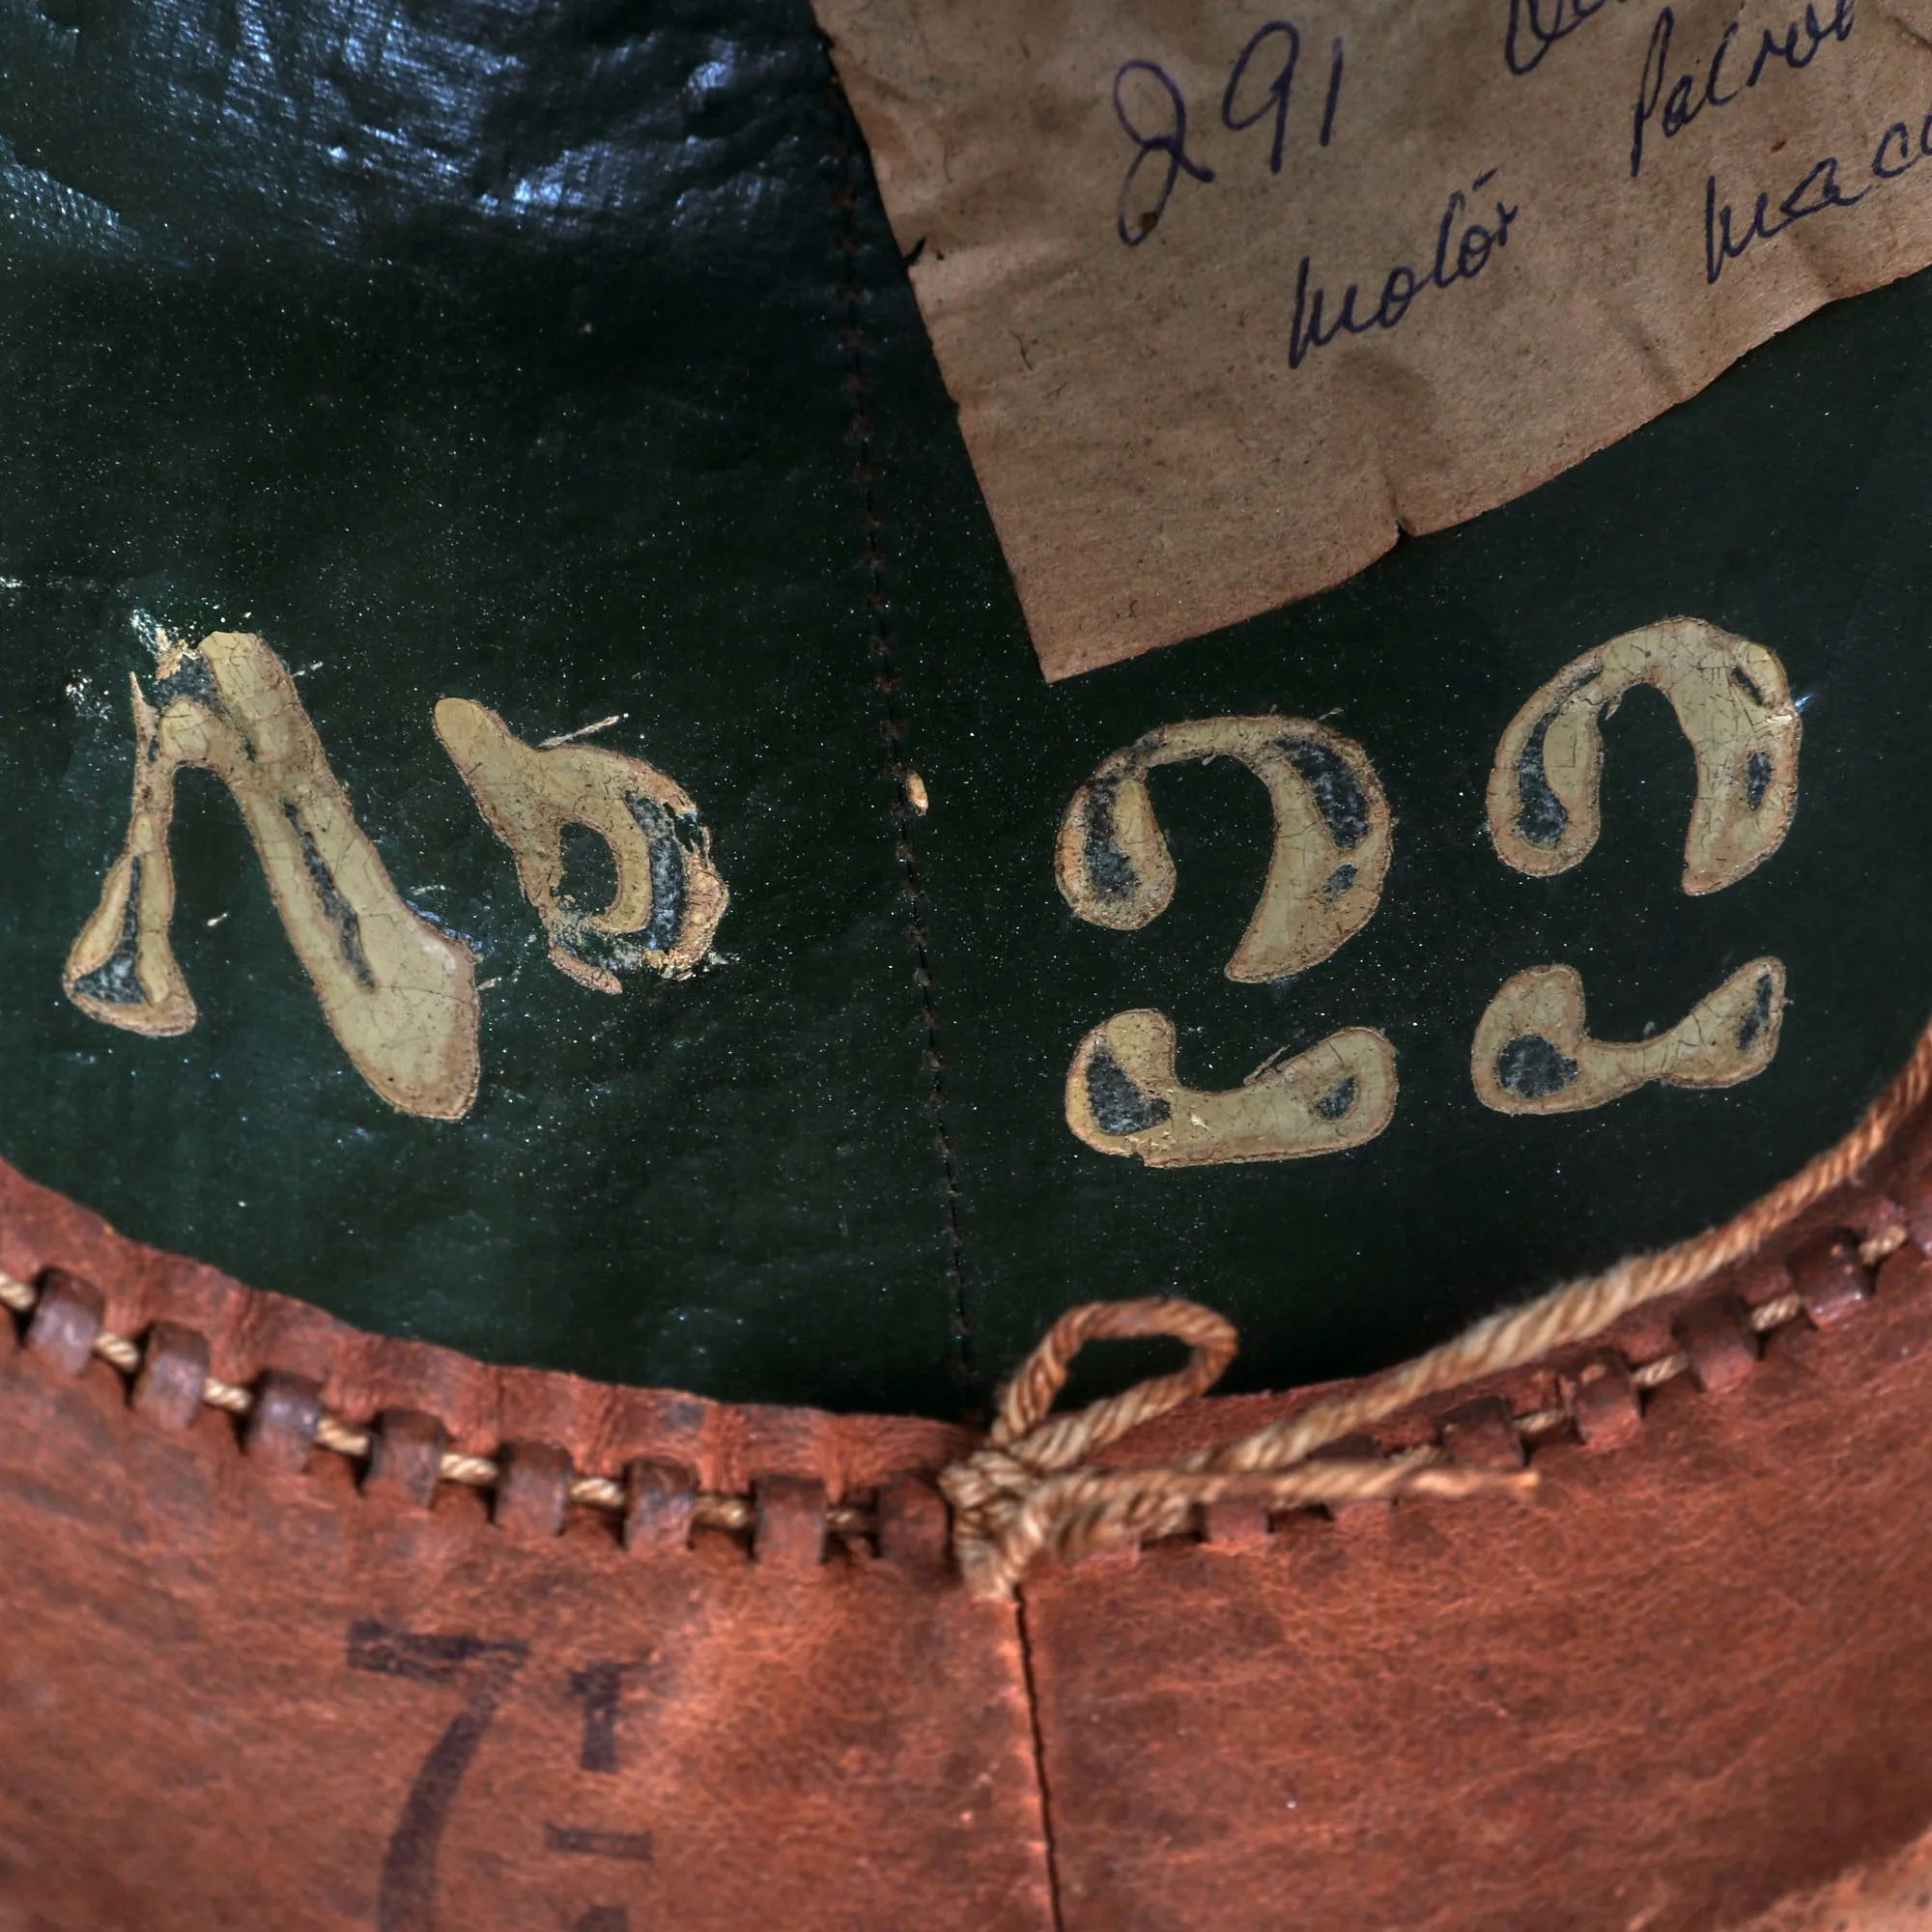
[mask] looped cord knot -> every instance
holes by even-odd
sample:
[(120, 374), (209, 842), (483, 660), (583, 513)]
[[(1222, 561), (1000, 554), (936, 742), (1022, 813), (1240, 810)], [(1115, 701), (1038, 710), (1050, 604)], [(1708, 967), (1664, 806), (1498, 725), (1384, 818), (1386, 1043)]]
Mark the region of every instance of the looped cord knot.
[[(1427, 1450), (1383, 1462), (1332, 1461), (1305, 1466), (1302, 1459), (1324, 1438), (1257, 1451), (1255, 1437), (1166, 1465), (1113, 1468), (1096, 1465), (1089, 1458), (1136, 1428), (1203, 1394), (1216, 1382), (1237, 1350), (1236, 1331), (1215, 1312), (1182, 1298), (1152, 1298), (1077, 1306), (1058, 1321), (1000, 1394), (997, 1417), (984, 1445), (939, 1478), (953, 1512), (953, 1548), (963, 1577), (976, 1595), (1003, 1598), (1040, 1554), (1068, 1558), (1107, 1548), (1180, 1532), (1204, 1504), (1241, 1497), (1278, 1506), (1417, 1494), (1448, 1496), (1525, 1492), (1533, 1475), (1432, 1467), (1435, 1452)], [(1185, 1367), (1063, 1416), (1048, 1414), (1075, 1356), (1090, 1340), (1168, 1336), (1189, 1345)]]
[[(1000, 1395), (998, 1417), (984, 1446), (945, 1472), (939, 1481), (953, 1509), (953, 1548), (962, 1575), (976, 1594), (1003, 1598), (1042, 1552), (1065, 1557), (1187, 1529), (1203, 1505), (1241, 1497), (1278, 1508), (1419, 1494), (1446, 1498), (1528, 1492), (1535, 1476), (1441, 1466), (1431, 1447), (1380, 1462), (1309, 1461), (1316, 1451), (1441, 1391), (1512, 1370), (1600, 1334), (1635, 1306), (1698, 1286), (1753, 1252), (1860, 1173), (1932, 1093), (1932, 1030), (1928, 1026), (1909, 1061), (1846, 1137), (1728, 1222), (1648, 1256), (1634, 1258), (1482, 1320), (1446, 1344), (1229, 1443), (1191, 1453), (1164, 1465), (1107, 1469), (1086, 1461), (1094, 1451), (1210, 1388), (1236, 1353), (1236, 1333), (1221, 1316), (1184, 1299), (1151, 1299), (1083, 1305), (1061, 1318)], [(1175, 1336), (1193, 1350), (1187, 1367), (1063, 1417), (1048, 1419), (1072, 1359), (1089, 1339)]]

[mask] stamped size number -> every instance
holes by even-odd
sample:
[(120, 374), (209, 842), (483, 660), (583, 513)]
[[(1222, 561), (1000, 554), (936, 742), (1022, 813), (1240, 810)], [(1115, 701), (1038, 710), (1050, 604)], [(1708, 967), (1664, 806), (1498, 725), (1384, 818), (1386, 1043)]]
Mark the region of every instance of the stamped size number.
[[(430, 1746), (414, 1775), (384, 1853), (377, 1900), (377, 1932), (434, 1932), (440, 1847), (460, 1792), (511, 1685), (528, 1661), (528, 1646), (522, 1640), (406, 1630), (364, 1618), (348, 1629), (347, 1667), (459, 1693), (460, 1706)], [(616, 1727), (621, 1694), (632, 1664), (598, 1660), (567, 1673), (564, 1682), (582, 1714), (579, 1770), (606, 1774), (617, 1773)], [(545, 1854), (635, 1866), (654, 1861), (652, 1833), (544, 1823), (542, 1844)], [(622, 1904), (590, 1904), (574, 1922), (575, 1932), (629, 1932), (629, 1912)], [(595, 1863), (582, 1867), (589, 1873), (609, 1868)]]

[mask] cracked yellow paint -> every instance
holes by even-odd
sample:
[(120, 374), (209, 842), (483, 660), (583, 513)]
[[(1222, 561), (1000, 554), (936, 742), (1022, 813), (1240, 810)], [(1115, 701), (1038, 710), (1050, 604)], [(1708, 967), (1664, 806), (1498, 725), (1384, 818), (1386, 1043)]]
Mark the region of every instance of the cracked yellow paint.
[(1389, 860), (1392, 824), (1387, 800), (1362, 748), (1315, 722), (1279, 716), (1215, 718), (1162, 726), (1106, 758), (1078, 789), (1065, 813), (1056, 847), (1056, 877), (1063, 896), (1083, 921), (1116, 929), (1140, 929), (1166, 911), (1176, 885), (1175, 866), (1149, 796), (1147, 774), (1162, 765), (1225, 756), (1236, 758), (1265, 784), (1274, 811), (1274, 844), (1261, 898), (1225, 974), (1236, 982), (1263, 983), (1306, 970), (1324, 959), (1362, 927), (1377, 908)]
[(1596, 1108), (1652, 1082), (1700, 1090), (1737, 1085), (1761, 1073), (1776, 1055), (1784, 1004), (1786, 973), (1780, 960), (1765, 955), (1739, 968), (1669, 1031), (1631, 1042), (1599, 1041), (1588, 1036), (1582, 978), (1569, 965), (1543, 965), (1517, 974), (1500, 988), (1479, 1022), (1472, 1045), (1471, 1069), (1477, 1095), (1487, 1107), (1518, 1115), (1549, 1115)]
[(1083, 1142), (1102, 1152), (1134, 1156), (1150, 1167), (1178, 1167), (1290, 1159), (1335, 1152), (1363, 1144), (1382, 1132), (1393, 1116), (1397, 1093), (1394, 1047), (1371, 1028), (1346, 1028), (1292, 1059), (1264, 1065), (1236, 1089), (1209, 1093), (1185, 1087), (1178, 1078), (1176, 1031), (1170, 1018), (1154, 1009), (1120, 1012), (1081, 1039), (1065, 1086), (1067, 1123)]
[[(435, 708), (435, 728), (494, 832), (512, 852), (523, 893), (545, 924), (553, 966), (589, 988), (614, 994), (623, 990), (616, 970), (645, 968), (670, 978), (686, 978), (704, 957), (730, 896), (710, 857), (709, 837), (688, 793), (646, 761), (599, 747), (563, 741), (535, 749), (514, 736), (497, 713), (465, 698), (445, 697)], [(606, 841), (617, 872), (612, 901), (600, 911), (585, 912), (564, 895), (561, 837), (566, 825), (583, 826)]]
[(1697, 618), (1675, 618), (1632, 631), (1576, 659), (1536, 693), (1517, 714), (1502, 736), (1488, 787), (1488, 819), (1498, 855), (1519, 871), (1537, 876), (1557, 874), (1579, 863), (1595, 844), (1601, 826), (1599, 796), (1604, 754), (1602, 724), (1634, 684), (1649, 683), (1666, 696), (1694, 753), (1698, 786), (1686, 840), (1683, 890), (1693, 896), (1717, 892), (1742, 878), (1777, 849), (1788, 830), (1796, 807), (1801, 723), (1780, 662), (1770, 649)]
[(433, 1119), (458, 1120), (473, 1103), (479, 1076), (474, 959), (466, 946), (440, 931), (403, 903), (371, 841), (361, 833), (287, 670), (260, 637), (216, 632), (195, 646), (169, 645), (157, 665), (153, 702), (132, 678), (136, 750), (135, 782), (127, 841), (65, 963), (64, 989), (80, 1010), (119, 1029), (151, 1036), (182, 1035), (196, 1025), (196, 1008), (169, 939), (176, 892), (169, 844), (177, 774), (185, 768), (210, 771), (239, 806), (281, 920), (334, 1034), (368, 1085), (397, 1110)]

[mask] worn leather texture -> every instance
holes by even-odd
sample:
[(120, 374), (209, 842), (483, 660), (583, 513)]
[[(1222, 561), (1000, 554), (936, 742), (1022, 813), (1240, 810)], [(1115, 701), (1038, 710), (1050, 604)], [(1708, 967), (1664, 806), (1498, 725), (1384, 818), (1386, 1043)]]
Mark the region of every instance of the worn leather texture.
[[(1458, 1459), (1511, 1462), (1527, 1431), (1535, 1499), (1260, 1514), (1217, 1505), (1195, 1536), (1032, 1576), (1013, 1605), (969, 1599), (947, 1562), (931, 1473), (969, 1440), (944, 1425), (720, 1406), (474, 1365), (423, 1346), (379, 1340), (114, 1236), (90, 1214), (9, 1174), (0, 1177), (0, 1268), (42, 1287), (34, 1324), (1, 1326), (0, 1924), (66, 1932), (270, 1923), (286, 1928), (720, 1927), (1260, 1928), (1296, 1925), (1875, 1932), (1924, 1922), (1932, 1878), (1932, 1558), (1917, 1503), (1932, 1474), (1932, 1139), (1922, 1138), (1735, 1274), (1629, 1317), (1605, 1342), (1444, 1398), (1378, 1431), (1380, 1449), (1439, 1440)], [(637, 1458), (757, 1500), (746, 1532), (618, 1538), (608, 1516), (560, 1504), (568, 1472), (616, 1476)], [(309, 1446), (318, 1406), (365, 1425), (399, 1404), (445, 1420), (452, 1443), (500, 1460), (495, 1506), (454, 1481), (411, 1490), (404, 1444), (384, 1467)], [(255, 1392), (247, 1428), (209, 1406), (188, 1417), (69, 1342), (100, 1322), (165, 1354), (203, 1335), (215, 1373)], [(1201, 1401), (1114, 1446), (1115, 1461), (1154, 1460), (1252, 1428), (1314, 1396)], [(870, 1505), (870, 1533), (828, 1536), (828, 1502)], [(1640, 1398), (1626, 1374), (1675, 1356), (1676, 1373)], [(1893, 1250), (1874, 1272), (1850, 1257), (1878, 1230)], [(1759, 1355), (1747, 1309), (1776, 1314)]]
[(111, 1372), (79, 1376), (0, 1333), (0, 1924), (12, 1928), (325, 1927), (700, 1926), (897, 1925), (911, 1898), (929, 1926), (1033, 1928), (1046, 1911), (1040, 1817), (1015, 1617), (942, 1583), (943, 1516), (936, 1503), (865, 1562), (821, 1563), (826, 1494), (869, 1493), (895, 1471), (937, 1468), (964, 1440), (943, 1424), (749, 1409), (481, 1365), (422, 1346), (357, 1335), (322, 1314), (114, 1238), (91, 1217), (6, 1175), (0, 1264), (18, 1277), (58, 1262), (105, 1286), (105, 1321), (144, 1330), (157, 1313), (209, 1338), (214, 1373), (253, 1383), (271, 1372), (312, 1380), (331, 1407), (368, 1419), (396, 1405), (433, 1411), (459, 1449), (534, 1443), (581, 1470), (659, 1458), (728, 1492), (806, 1480), (788, 1561), (781, 1523), (757, 1554), (715, 1534), (669, 1560), (627, 1555), (603, 1520), (509, 1524), (479, 1496), (443, 1485), (430, 1510), (353, 1477), (350, 1464), (319, 1451), (285, 1468), (212, 1407), (176, 1431), (138, 1418)]
[[(1260, 1547), (1169, 1548), (1038, 1577), (1026, 1593), (1065, 1923), (1078, 1927), (1272, 1926), (1292, 1891), (1294, 1923), (1311, 1927), (1733, 1926), (1917, 1836), (1932, 1815), (1932, 1783), (1920, 1743), (1932, 1719), (1932, 1623), (1922, 1602), (1932, 1557), (1902, 1498), (1925, 1474), (1918, 1435), (1927, 1398), (1926, 1264), (1896, 1265), (1859, 1334), (1781, 1336), (1745, 1385), (1719, 1396), (1674, 1380), (1649, 1401), (1638, 1446), (1609, 1455), (1559, 1440), (1534, 1456), (1542, 1486), (1535, 1504), (1396, 1510), (1364, 1526), (1296, 1518)], [(1924, 1923), (1917, 1903), (1892, 1921), (1841, 1906), (1824, 1924)]]
[[(746, 1400), (966, 1415), (1070, 1301), (1176, 1290), (1211, 1300), (1242, 1322), (1241, 1386), (1278, 1387), (1398, 1360), (1504, 1299), (1728, 1215), (1847, 1128), (1932, 1009), (1932, 801), (1919, 746), (1930, 283), (1916, 279), (1815, 317), (1643, 432), (1493, 516), (1406, 546), (1339, 591), (1135, 664), (1045, 688), (877, 198), (803, 0), (558, 5), (0, 0), (0, 183), (10, 270), (0, 286), (0, 1049), (22, 1099), (0, 1120), (0, 1152), (136, 1235), (375, 1329), (491, 1359)], [(62, 967), (126, 832), (135, 746), (128, 675), (154, 681), (151, 628), (255, 630), (289, 667), (332, 769), (401, 894), (479, 955), (481, 1085), (461, 1122), (402, 1116), (367, 1088), (328, 1031), (229, 797), (204, 773), (184, 775), (174, 833), (177, 947), (201, 1020), (167, 1039), (119, 1032), (62, 997)], [(1484, 832), (1483, 782), (1511, 716), (1567, 662), (1631, 627), (1688, 612), (1775, 649), (1804, 710), (1796, 816), (1779, 851), (1719, 894), (1680, 889), (1692, 760), (1664, 701), (1640, 689), (1608, 727), (1603, 834), (1587, 862), (1551, 880), (1510, 871)], [(1378, 910), (1331, 959), (1263, 985), (1224, 975), (1267, 864), (1266, 796), (1232, 759), (1159, 771), (1151, 789), (1179, 871), (1172, 909), (1134, 932), (1076, 920), (1053, 878), (1061, 814), (1100, 761), (1161, 724), (1267, 712), (1322, 722), (1361, 745), (1389, 799), (1393, 856)], [(554, 971), (512, 864), (432, 729), (441, 697), (494, 707), (528, 744), (618, 717), (589, 743), (651, 759), (696, 800), (731, 895), (710, 966), (680, 983), (634, 973), (614, 998)], [(1148, 1007), (1173, 1019), (1183, 1080), (1218, 1092), (1346, 1027), (1384, 1033), (1402, 1089), (1378, 1139), (1321, 1157), (1157, 1173), (1075, 1139), (1063, 1101), (1075, 1046), (1110, 1014)], [(1484, 1006), (1512, 973), (1559, 961), (1581, 973), (1599, 1036), (1644, 1039), (1760, 953), (1783, 961), (1791, 1005), (1760, 1075), (1716, 1092), (1656, 1087), (1566, 1118), (1503, 1118), (1478, 1101), (1468, 1056)], [(572, 847), (571, 890), (596, 897), (598, 847)], [(1846, 945), (1885, 906), (1887, 945)]]
[[(1927, 1007), (1932, 823), (1922, 748), (1927, 279), (1815, 318), (1675, 413), (1517, 505), (1397, 554), (1335, 594), (1119, 671), (1045, 691), (858, 148), (803, 4), (501, 8), (0, 0), (0, 1057), (7, 1066), (0, 1267), (39, 1294), (31, 1324), (0, 1317), (0, 1932), (801, 1928), (1476, 1927), (1884, 1932), (1932, 1916), (1932, 1557), (1920, 1526), (1932, 1447), (1932, 1233), (1911, 1151), (1740, 1273), (1632, 1320), (1602, 1347), (1400, 1418), (1376, 1443), (1509, 1460), (1534, 1413), (1535, 1502), (1212, 1517), (1175, 1544), (1030, 1578), (1014, 1605), (969, 1601), (948, 1565), (933, 1474), (973, 1441), (962, 1417), (1070, 1300), (1185, 1289), (1241, 1322), (1250, 1392), (1397, 1360), (1512, 1294), (1724, 1216), (1839, 1134), (1903, 1057)], [(61, 996), (61, 967), (121, 840), (135, 755), (127, 675), (153, 676), (153, 628), (259, 630), (289, 668), (358, 819), (413, 907), (475, 949), (486, 1000), (478, 1103), (461, 1123), (397, 1115), (344, 1062), (218, 786), (185, 782), (175, 832), (180, 952), (202, 1019), (164, 1040), (106, 1029)], [(1678, 887), (1690, 762), (1653, 695), (1615, 725), (1600, 851), (1554, 884), (1505, 872), (1481, 828), (1488, 761), (1516, 707), (1563, 664), (1622, 629), (1690, 612), (1775, 646), (1805, 709), (1800, 808), (1785, 848), (1732, 891), (1688, 899)], [(1272, 712), (1334, 722), (1374, 758), (1396, 826), (1386, 903), (1335, 961), (1260, 987), (1222, 973), (1265, 865), (1264, 801), (1228, 763), (1162, 774), (1155, 794), (1181, 877), (1172, 912), (1132, 934), (1077, 922), (1054, 885), (1053, 841), (1068, 798), (1107, 754), (1180, 719)], [(510, 864), (431, 730), (444, 696), (496, 707), (531, 744), (605, 721), (697, 800), (733, 898), (706, 972), (609, 996), (554, 971)], [(1175, 1016), (1187, 1078), (1219, 1088), (1343, 1025), (1382, 1026), (1404, 1081), (1388, 1133), (1336, 1157), (1165, 1174), (1078, 1143), (1061, 1111), (1068, 1056), (1108, 1013), (1154, 1004)], [(1502, 1120), (1470, 1091), (1470, 1031), (1504, 976), (1545, 958), (1578, 965), (1602, 1034), (1639, 1039), (1767, 949), (1785, 962), (1793, 1002), (1774, 1065), (1720, 1094), (1654, 1088), (1571, 1120)], [(1151, 1457), (1250, 1428), (1304, 1398), (1244, 1393), (1196, 1406), (1118, 1453)], [(1875, 1279), (1833, 1245), (1909, 1230)], [(1737, 1311), (1799, 1297), (1761, 1347)], [(489, 1460), (489, 1482), (439, 1481), (443, 1452)], [(1682, 1354), (1682, 1370), (1640, 1397), (1628, 1373)], [(570, 1501), (573, 1479), (613, 1486), (623, 1509)], [(246, 1419), (199, 1399), (212, 1373)]]

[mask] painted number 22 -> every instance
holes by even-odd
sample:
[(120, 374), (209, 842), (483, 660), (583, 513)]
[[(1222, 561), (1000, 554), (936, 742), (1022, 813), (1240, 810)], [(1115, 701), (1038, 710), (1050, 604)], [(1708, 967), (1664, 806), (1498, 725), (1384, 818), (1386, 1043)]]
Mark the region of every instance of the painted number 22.
[[(1631, 688), (1647, 683), (1667, 696), (1696, 757), (1697, 791), (1686, 841), (1683, 891), (1695, 896), (1720, 891), (1754, 868), (1781, 845), (1796, 807), (1800, 723), (1780, 663), (1768, 648), (1688, 617), (1646, 626), (1573, 660), (1530, 698), (1503, 732), (1487, 791), (1488, 825), (1499, 858), (1525, 875), (1548, 877), (1577, 866), (1597, 842), (1604, 723)], [(1378, 908), (1392, 845), (1389, 805), (1362, 747), (1315, 722), (1271, 716), (1217, 718), (1161, 727), (1107, 758), (1074, 792), (1055, 850), (1058, 887), (1081, 920), (1123, 931), (1146, 926), (1167, 910), (1175, 885), (1175, 865), (1153, 812), (1147, 775), (1163, 764), (1234, 756), (1267, 787), (1274, 813), (1274, 848), (1260, 901), (1226, 972), (1237, 983), (1269, 982), (1313, 969), (1361, 930)], [(1161, 1167), (1288, 1159), (1340, 1151), (1376, 1138), (1394, 1117), (1398, 1095), (1395, 1048), (1374, 1026), (1351, 1026), (1222, 1092), (1195, 1091), (1179, 1078), (1176, 1027), (1157, 1009), (1117, 1012), (1079, 1041), (1065, 1082), (1065, 1119), (1088, 1146)], [(1670, 1030), (1634, 1042), (1595, 1040), (1587, 1031), (1583, 980), (1571, 965), (1544, 963), (1515, 974), (1495, 994), (1475, 1029), (1470, 1072), (1478, 1098), (1498, 1113), (1536, 1115), (1593, 1109), (1654, 1081), (1690, 1088), (1728, 1087), (1759, 1074), (1775, 1056), (1786, 992), (1782, 962), (1767, 955), (1737, 969)]]

